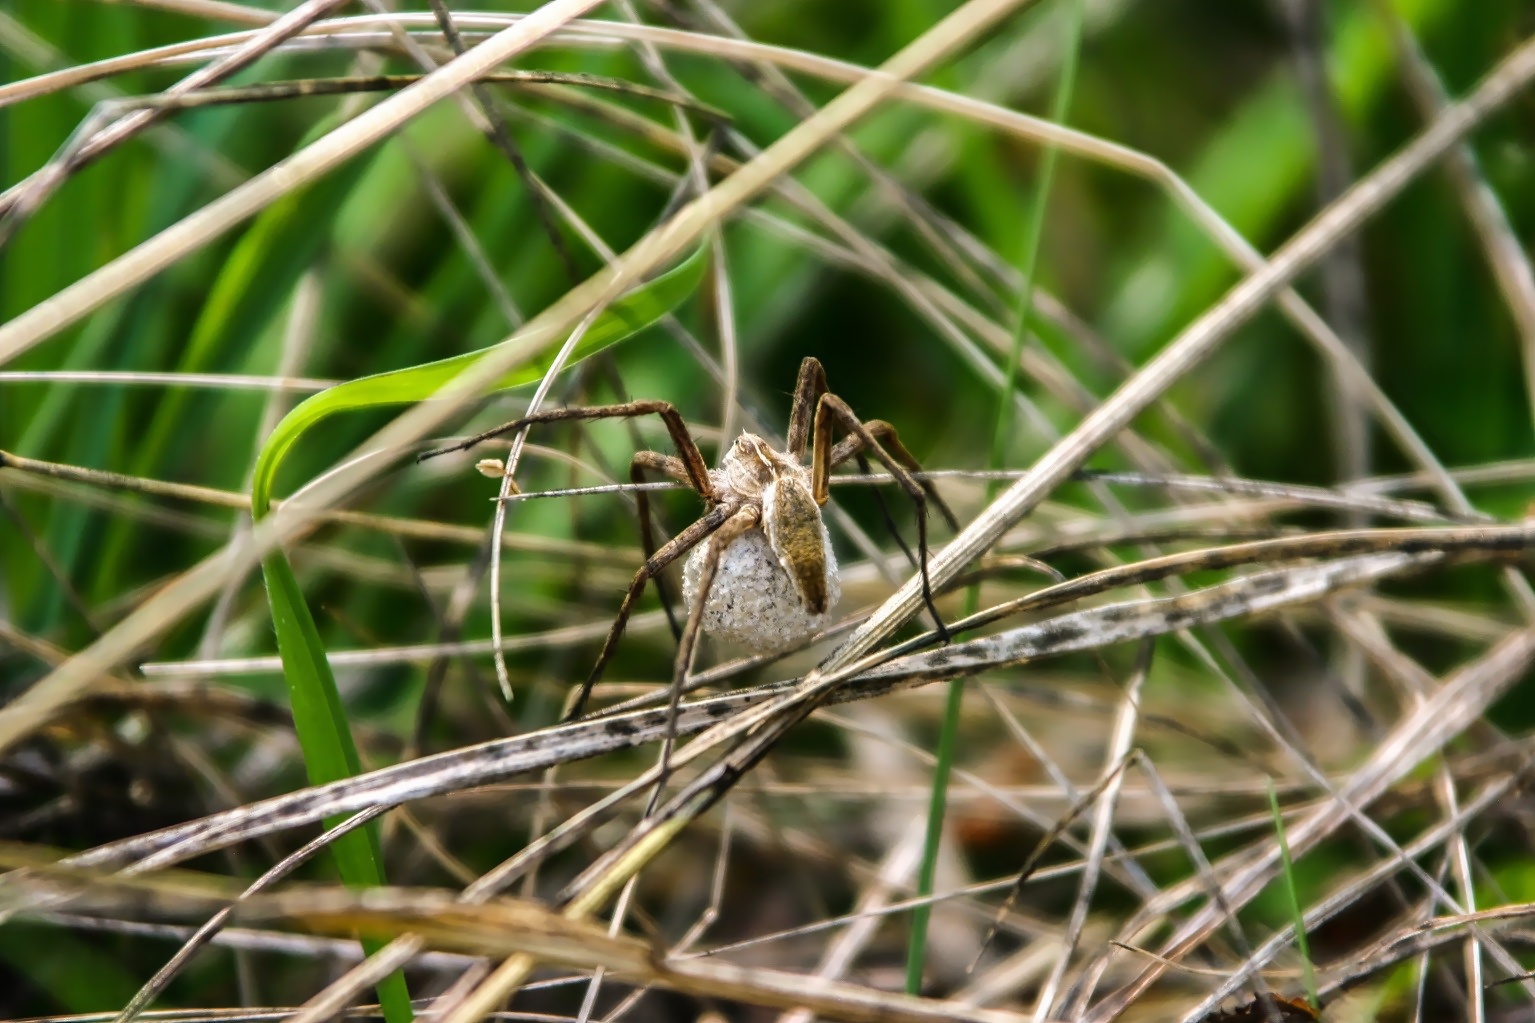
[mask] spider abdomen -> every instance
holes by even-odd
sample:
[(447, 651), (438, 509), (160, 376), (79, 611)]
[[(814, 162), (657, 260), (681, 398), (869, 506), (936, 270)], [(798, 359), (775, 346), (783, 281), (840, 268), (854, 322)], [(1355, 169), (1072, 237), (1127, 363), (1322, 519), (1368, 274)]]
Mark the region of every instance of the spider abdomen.
[[(785, 570), (763, 530), (751, 529), (731, 542), (723, 552), (703, 611), (702, 628), (707, 633), (761, 653), (777, 652), (793, 646), (828, 626), (831, 611), (840, 597), (836, 562), (824, 524), (817, 522), (824, 562), (824, 605), (819, 612), (810, 609), (796, 583)], [(696, 606), (705, 545), (699, 545), (684, 564), (684, 596), (690, 610)]]
[(795, 475), (773, 480), (762, 491), (761, 527), (779, 563), (790, 576), (808, 610), (813, 614), (825, 613), (829, 605), (826, 585), (828, 544), (824, 524), (809, 487)]

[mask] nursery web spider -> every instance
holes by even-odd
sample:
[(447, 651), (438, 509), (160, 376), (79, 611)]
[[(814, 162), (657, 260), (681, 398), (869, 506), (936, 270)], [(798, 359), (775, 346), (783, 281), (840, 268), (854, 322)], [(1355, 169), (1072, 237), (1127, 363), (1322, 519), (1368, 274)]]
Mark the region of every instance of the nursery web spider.
[[(787, 649), (823, 628), (840, 593), (835, 560), (820, 509), (827, 502), (830, 470), (855, 457), (866, 467), (866, 454), (880, 460), (915, 504), (919, 552), (913, 560), (921, 571), (924, 599), (944, 641), (948, 638), (933, 602), (927, 568), (927, 506), (930, 501), (956, 531), (956, 519), (930, 484), (911, 475), (922, 470), (887, 421), (861, 421), (842, 399), (828, 390), (822, 364), (812, 356), (802, 361), (794, 394), (785, 448), (782, 452), (757, 435), (743, 432), (725, 453), (718, 468), (710, 471), (677, 410), (669, 402), (652, 400), (541, 411), (423, 455), (419, 459), (465, 449), (532, 424), (658, 415), (665, 422), (677, 455), (644, 450), (633, 455), (630, 479), (639, 484), (653, 471), (688, 485), (707, 502), (704, 515), (656, 549), (647, 491), (636, 491), (645, 562), (633, 578), (595, 664), (574, 703), (571, 718), (578, 717), (607, 664), (646, 585), (679, 557), (693, 550), (684, 570), (684, 586), (689, 615), (683, 628), (672, 622), (679, 644), (673, 678), (675, 702), (701, 629), (764, 653)], [(833, 443), (834, 430), (844, 437)]]

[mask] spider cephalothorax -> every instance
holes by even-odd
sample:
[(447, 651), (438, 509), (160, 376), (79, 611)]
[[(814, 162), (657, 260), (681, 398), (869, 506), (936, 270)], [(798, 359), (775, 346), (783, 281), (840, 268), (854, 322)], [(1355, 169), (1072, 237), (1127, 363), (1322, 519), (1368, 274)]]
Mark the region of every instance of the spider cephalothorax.
[[(706, 500), (706, 513), (659, 548), (655, 546), (647, 493), (636, 490), (646, 561), (632, 581), (596, 663), (575, 703), (575, 717), (604, 669), (647, 582), (691, 549), (683, 576), (690, 614), (685, 627), (672, 624), (680, 644), (674, 668), (674, 700), (701, 629), (759, 651), (779, 651), (809, 638), (824, 627), (839, 596), (835, 560), (821, 512), (827, 500), (830, 470), (850, 459), (871, 455), (885, 466), (916, 504), (919, 548), (916, 558), (928, 606), (943, 635), (927, 579), (926, 506), (932, 500), (954, 529), (958, 524), (929, 483), (919, 483), (911, 472), (921, 469), (886, 421), (861, 421), (844, 401), (828, 391), (820, 361), (808, 356), (801, 364), (784, 450), (778, 450), (759, 436), (745, 432), (733, 442), (716, 469), (709, 469), (676, 409), (665, 401), (637, 401), (616, 405), (542, 411), (441, 450), (459, 450), (535, 423), (658, 415), (666, 425), (678, 455), (643, 450), (634, 456), (630, 476), (638, 484), (652, 470), (687, 484)], [(834, 428), (845, 436), (834, 443)]]

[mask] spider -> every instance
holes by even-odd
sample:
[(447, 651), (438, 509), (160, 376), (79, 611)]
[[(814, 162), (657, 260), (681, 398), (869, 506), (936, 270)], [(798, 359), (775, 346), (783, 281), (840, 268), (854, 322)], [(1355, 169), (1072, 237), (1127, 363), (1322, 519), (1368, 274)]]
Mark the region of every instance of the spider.
[[(870, 453), (889, 470), (916, 507), (919, 554), (915, 557), (895, 535), (921, 573), (924, 600), (944, 642), (948, 636), (933, 602), (927, 567), (927, 507), (930, 500), (955, 531), (958, 522), (929, 482), (913, 477), (922, 468), (901, 443), (893, 426), (882, 420), (861, 421), (841, 398), (828, 390), (823, 365), (814, 357), (805, 357), (799, 371), (784, 450), (778, 450), (761, 437), (744, 431), (725, 452), (718, 468), (710, 470), (676, 408), (666, 401), (651, 400), (541, 411), (419, 456), (417, 461), (466, 448), (534, 424), (658, 415), (666, 425), (677, 455), (642, 450), (633, 456), (630, 474), (635, 483), (645, 482), (648, 473), (659, 473), (688, 485), (705, 500), (705, 514), (657, 549), (647, 491), (636, 491), (645, 561), (632, 580), (596, 662), (576, 698), (568, 719), (578, 718), (604, 670), (648, 581), (662, 585), (661, 572), (691, 550), (684, 568), (684, 596), (690, 613), (684, 627), (670, 620), (679, 645), (673, 679), (675, 701), (701, 629), (761, 652), (780, 652), (822, 630), (839, 595), (836, 563), (821, 510), (828, 498), (830, 470), (855, 457), (866, 470)], [(845, 435), (834, 444), (834, 429)]]

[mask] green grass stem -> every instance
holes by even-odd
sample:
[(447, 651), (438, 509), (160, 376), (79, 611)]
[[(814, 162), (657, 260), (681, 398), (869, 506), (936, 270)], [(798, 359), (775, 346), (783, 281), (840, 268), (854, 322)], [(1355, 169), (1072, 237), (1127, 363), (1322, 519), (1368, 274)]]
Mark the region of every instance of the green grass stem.
[(1302, 959), (1303, 982), (1310, 1005), (1315, 1009), (1321, 1009), (1313, 962), (1310, 954), (1304, 919), (1282, 815), (1272, 777), (1266, 780), (1269, 800), (1281, 857), (1282, 874), (1285, 880), (1291, 914), (1296, 936), (1296, 944)]
[[(1054, 146), (1043, 151), (1034, 202), (1027, 221), (1020, 263), (1022, 280), (1013, 345), (998, 403), (989, 461), (991, 469), (1000, 466), (1011, 416), (1012, 398), (1030, 319), (1037, 261), (1058, 152)], [(964, 693), (964, 678), (950, 680), (938, 744), (928, 810), (924, 853), (919, 868), (916, 893), (919, 900), (932, 894), (946, 811), (947, 796)], [(1056, 123), (1065, 123), (1074, 89), (1082, 34), (1083, 0), (1066, 0), (1066, 34), (1050, 118)], [(918, 994), (921, 988), (931, 907), (925, 903), (913, 909), (905, 987), (909, 994)], [(967, 617), (978, 610), (979, 585), (969, 588), (964, 611)], [(988, 488), (988, 498), (994, 494), (994, 486)]]

